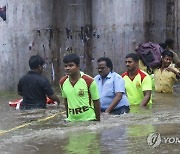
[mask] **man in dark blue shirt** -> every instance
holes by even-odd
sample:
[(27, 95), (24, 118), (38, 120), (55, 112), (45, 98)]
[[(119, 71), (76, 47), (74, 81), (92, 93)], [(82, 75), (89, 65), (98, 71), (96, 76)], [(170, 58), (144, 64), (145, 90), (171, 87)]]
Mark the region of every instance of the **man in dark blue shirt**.
[(30, 71), (26, 74), (19, 80), (18, 87), (18, 94), (22, 96), (23, 96), (23, 100), (20, 106), (20, 109), (31, 109), (42, 108), (46, 108), (46, 98), (47, 96), (54, 101), (56, 101), (59, 105), (60, 101), (59, 98), (55, 95), (53, 90), (49, 82), (46, 78), (41, 75), (43, 71), (45, 64), (45, 60), (44, 62), (43, 58), (38, 55), (33, 55), (35, 56), (31, 56), (29, 60)]

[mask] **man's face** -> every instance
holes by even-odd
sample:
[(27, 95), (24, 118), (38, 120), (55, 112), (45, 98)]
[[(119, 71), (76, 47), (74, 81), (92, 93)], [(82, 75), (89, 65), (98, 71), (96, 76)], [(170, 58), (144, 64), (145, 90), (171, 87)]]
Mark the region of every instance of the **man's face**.
[(162, 58), (162, 65), (165, 67), (167, 67), (172, 63), (173, 59), (173, 58), (169, 56), (164, 56), (166, 57)]
[(126, 58), (125, 62), (127, 70), (131, 72), (132, 71), (133, 71), (138, 68), (138, 62), (136, 62), (131, 58)]
[(78, 67), (74, 62), (68, 62), (70, 63), (65, 63), (64, 65), (64, 69), (67, 75), (72, 75), (76, 73), (79, 69), (79, 65)]
[(109, 73), (110, 71), (110, 67), (109, 69), (106, 65), (106, 61), (102, 61), (98, 63), (98, 68), (97, 66), (98, 72), (102, 77), (106, 77)]

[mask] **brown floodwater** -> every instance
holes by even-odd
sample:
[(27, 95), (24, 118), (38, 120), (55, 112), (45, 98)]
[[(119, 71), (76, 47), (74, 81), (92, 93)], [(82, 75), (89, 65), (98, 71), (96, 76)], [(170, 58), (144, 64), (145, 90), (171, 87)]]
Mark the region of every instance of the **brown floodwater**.
[[(40, 110), (22, 111), (16, 110), (8, 105), (8, 102), (20, 97), (12, 94), (1, 94), (0, 97), (0, 153), (3, 154), (59, 154), (115, 154), (138, 153), (142, 154), (157, 153), (180, 153), (180, 111), (179, 113), (180, 105), (180, 86), (178, 83), (174, 89), (174, 94), (167, 94), (153, 93), (153, 105), (146, 109), (135, 106), (131, 106), (131, 113), (118, 116), (102, 116), (101, 122), (85, 122), (67, 123), (64, 121), (65, 117), (64, 108), (62, 104), (59, 109), (55, 106), (51, 105), (45, 110)], [(160, 140), (157, 138), (148, 138), (148, 136), (153, 133), (159, 133)]]

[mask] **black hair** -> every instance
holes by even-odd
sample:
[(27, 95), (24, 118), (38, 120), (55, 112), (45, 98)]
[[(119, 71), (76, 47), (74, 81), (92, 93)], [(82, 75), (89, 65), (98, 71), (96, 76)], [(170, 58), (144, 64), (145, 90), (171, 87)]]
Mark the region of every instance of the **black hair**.
[(164, 51), (163, 51), (161, 55), (162, 55), (163, 58), (166, 56), (174, 58), (173, 57), (173, 53), (171, 51), (167, 50), (166, 50)]
[(126, 58), (132, 58), (134, 60), (132, 61), (138, 62), (140, 58), (139, 57), (136, 53), (128, 53), (130, 54), (126, 55)]
[(97, 61), (98, 63), (104, 61), (106, 62), (106, 66), (111, 69), (112, 72), (113, 68), (113, 65), (111, 59), (107, 57), (100, 57)]
[(70, 53), (72, 54), (68, 54), (64, 56), (63, 61), (65, 63), (74, 62), (78, 67), (80, 63), (80, 59), (78, 55), (74, 53)]
[(38, 67), (39, 66), (43, 66), (41, 65), (45, 64), (45, 62), (43, 58), (41, 56), (37, 55), (34, 55), (30, 57), (29, 61), (29, 65), (30, 69), (37, 69)]
[(165, 44), (169, 47), (173, 47), (174, 41), (174, 40), (170, 38), (165, 40)]
[(165, 43), (160, 43), (158, 44), (162, 47), (161, 48), (165, 50), (167, 48), (167, 44)]

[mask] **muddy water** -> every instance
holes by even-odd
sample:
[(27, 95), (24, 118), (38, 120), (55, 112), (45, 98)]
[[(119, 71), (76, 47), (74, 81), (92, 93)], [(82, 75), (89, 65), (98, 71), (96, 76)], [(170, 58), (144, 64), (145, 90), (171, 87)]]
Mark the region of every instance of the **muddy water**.
[[(57, 109), (56, 106), (48, 106), (47, 110), (21, 111), (17, 111), (8, 106), (8, 101), (18, 98), (18, 96), (12, 95), (0, 95), (0, 153), (4, 154), (26, 154), (24, 153), (33, 154), (67, 154), (99, 154), (101, 153), (106, 154), (143, 153), (180, 153), (180, 111), (179, 113), (180, 105), (180, 85), (176, 85), (174, 94), (163, 94), (153, 93), (153, 105), (147, 109), (136, 107), (131, 107), (131, 113), (119, 116), (102, 116), (101, 122), (68, 123), (64, 122), (65, 116), (63, 105)], [(147, 142), (148, 135), (157, 131), (160, 135), (161, 143), (155, 142)]]

